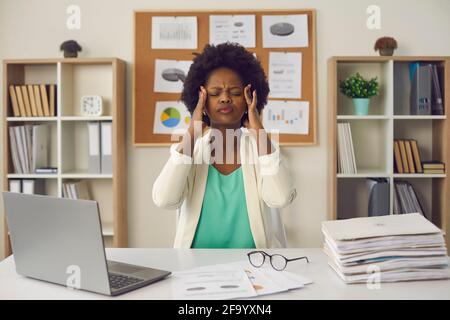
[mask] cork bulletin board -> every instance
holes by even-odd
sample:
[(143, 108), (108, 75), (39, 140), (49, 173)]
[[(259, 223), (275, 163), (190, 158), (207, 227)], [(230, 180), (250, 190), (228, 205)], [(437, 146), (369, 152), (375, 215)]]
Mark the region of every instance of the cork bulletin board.
[[(317, 132), (316, 123), (317, 112), (316, 97), (315, 9), (304, 9), (303, 10), (237, 11), (166, 11), (162, 12), (134, 11), (134, 53), (133, 76), (133, 145), (137, 147), (144, 146), (168, 146), (173, 143), (170, 134), (153, 133), (153, 128), (155, 113), (155, 106), (157, 101), (179, 101), (181, 94), (177, 93), (154, 92), (155, 59), (178, 60), (193, 60), (193, 53), (200, 53), (205, 45), (209, 43), (209, 15), (255, 15), (256, 48), (247, 48), (249, 52), (254, 52), (268, 75), (269, 61), (269, 52), (300, 52), (302, 56), (302, 62), (301, 99), (283, 99), (269, 98), (270, 100), (293, 101), (309, 101), (308, 128), (308, 134), (279, 134), (280, 146), (290, 146), (315, 145), (317, 141), (316, 136)], [(297, 48), (263, 48), (262, 21), (262, 16), (271, 15), (293, 15), (295, 14), (306, 14), (308, 27), (308, 46)], [(152, 17), (165, 17), (163, 16), (178, 17), (188, 16), (197, 18), (197, 49), (152, 49), (151, 45), (152, 25)]]

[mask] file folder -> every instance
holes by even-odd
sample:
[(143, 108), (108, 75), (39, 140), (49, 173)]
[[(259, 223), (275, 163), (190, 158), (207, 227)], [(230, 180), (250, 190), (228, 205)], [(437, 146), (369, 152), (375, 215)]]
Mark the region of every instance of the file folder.
[(100, 137), (100, 127), (99, 122), (88, 122), (88, 127), (89, 149), (89, 157), (88, 164), (89, 168), (88, 169), (89, 173), (101, 173), (101, 167), (100, 144), (101, 142)]
[(112, 121), (104, 121), (100, 122), (101, 128), (101, 169), (102, 173), (108, 174), (112, 173)]

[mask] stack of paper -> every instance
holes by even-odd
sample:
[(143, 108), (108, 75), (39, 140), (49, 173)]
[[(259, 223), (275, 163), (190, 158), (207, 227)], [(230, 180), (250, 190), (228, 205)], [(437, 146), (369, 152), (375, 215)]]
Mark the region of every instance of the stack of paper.
[(248, 297), (271, 294), (304, 287), (307, 284), (313, 283), (312, 281), (300, 275), (285, 271), (277, 271), (269, 267), (255, 268), (246, 261), (232, 263), (207, 266), (179, 272), (174, 272), (172, 278), (173, 291), (175, 299), (230, 299)]
[(346, 283), (363, 283), (371, 279), (374, 272), (378, 272), (380, 282), (390, 282), (414, 280), (425, 280), (450, 278), (450, 272), (446, 247), (441, 230), (434, 225), (419, 213), (392, 215), (323, 222), (322, 231), (325, 237), (324, 250), (328, 257), (328, 263)]

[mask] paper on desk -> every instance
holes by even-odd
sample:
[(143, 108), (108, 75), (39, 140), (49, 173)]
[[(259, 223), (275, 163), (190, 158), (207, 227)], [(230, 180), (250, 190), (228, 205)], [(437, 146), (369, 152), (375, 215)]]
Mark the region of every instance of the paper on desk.
[(219, 265), (196, 268), (199, 270), (206, 269), (213, 267), (214, 270), (226, 269), (230, 267), (237, 268), (241, 268), (244, 270), (252, 284), (258, 296), (272, 294), (285, 291), (299, 288), (303, 288), (307, 284), (312, 284), (311, 280), (303, 276), (286, 271), (277, 271), (270, 267), (255, 268), (247, 261), (240, 261)]
[(252, 297), (257, 295), (247, 275), (242, 267), (237, 265), (216, 265), (204, 267), (196, 268), (186, 271), (174, 272), (172, 279), (172, 286), (175, 299), (229, 299), (247, 297)]

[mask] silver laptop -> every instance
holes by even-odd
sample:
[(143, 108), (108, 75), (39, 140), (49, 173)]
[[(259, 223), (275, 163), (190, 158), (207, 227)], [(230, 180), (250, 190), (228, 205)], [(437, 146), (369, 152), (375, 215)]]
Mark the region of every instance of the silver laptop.
[(19, 193), (3, 192), (3, 196), (6, 214), (17, 273), (29, 277), (83, 290), (114, 296), (136, 289), (165, 278), (171, 272), (116, 262), (106, 260), (100, 219), (97, 202), (89, 200), (77, 200), (47, 196), (23, 194)]

